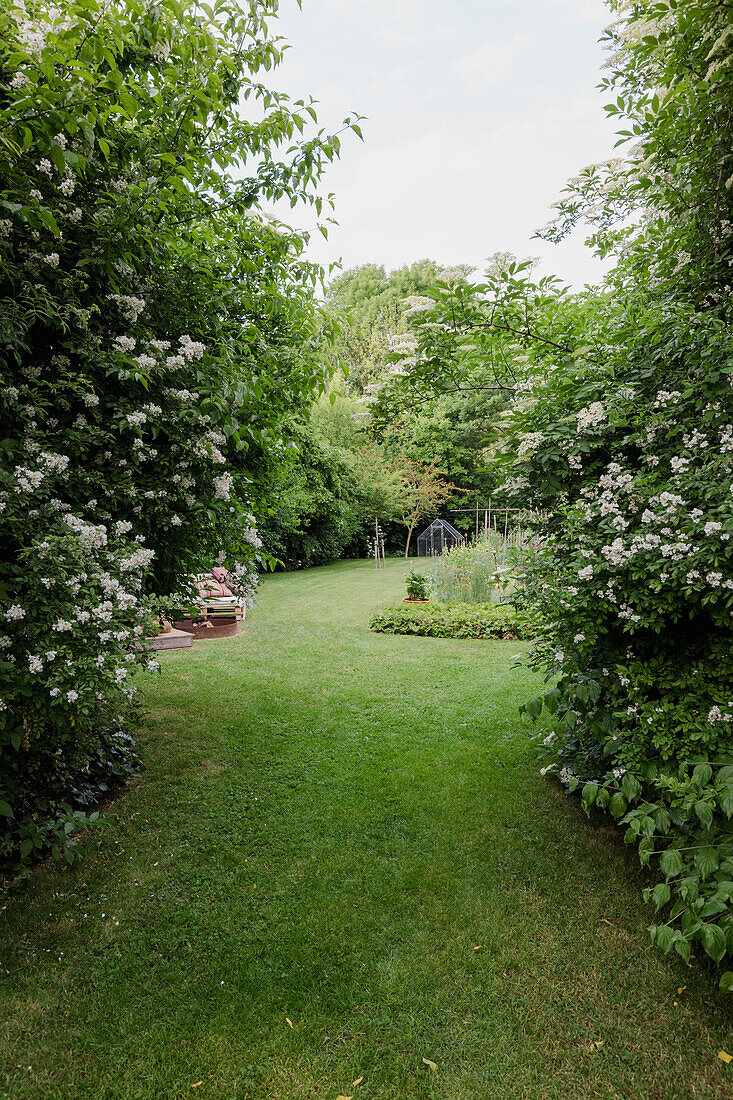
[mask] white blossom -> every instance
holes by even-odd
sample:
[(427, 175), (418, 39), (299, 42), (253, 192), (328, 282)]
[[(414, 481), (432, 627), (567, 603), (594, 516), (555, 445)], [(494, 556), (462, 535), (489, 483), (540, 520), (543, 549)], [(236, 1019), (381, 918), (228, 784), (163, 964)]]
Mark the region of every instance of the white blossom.
[(604, 420), (606, 415), (604, 405), (600, 402), (594, 402), (588, 406), (580, 410), (577, 414), (577, 427), (578, 431), (584, 428), (598, 425)]
[(107, 535), (105, 525), (93, 525), (71, 514), (66, 514), (63, 519), (67, 526), (76, 534), (81, 545), (88, 550), (99, 549), (107, 545)]
[(125, 318), (132, 323), (136, 322), (139, 316), (145, 308), (146, 304), (145, 300), (129, 295), (112, 294), (107, 296), (108, 300), (116, 302)]
[(225, 473), (213, 479), (214, 492), (216, 499), (229, 501), (234, 482), (232, 476), (228, 473)]
[(119, 564), (119, 567), (122, 572), (131, 572), (143, 568), (147, 568), (155, 556), (155, 551), (141, 547), (128, 558), (122, 559)]
[(523, 436), (517, 450), (517, 458), (520, 460), (535, 452), (544, 439), (544, 434), (541, 432), (528, 433)]
[(187, 335), (183, 335), (179, 338), (180, 352), (186, 360), (200, 360), (204, 353), (205, 347), (202, 343), (194, 341)]

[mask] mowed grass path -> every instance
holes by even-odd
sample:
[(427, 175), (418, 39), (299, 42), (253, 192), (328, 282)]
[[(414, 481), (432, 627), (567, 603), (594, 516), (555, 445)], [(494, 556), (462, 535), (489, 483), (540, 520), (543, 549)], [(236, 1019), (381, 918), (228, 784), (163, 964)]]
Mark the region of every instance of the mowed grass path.
[(512, 667), (519, 644), (377, 636), (365, 629), (370, 609), (403, 595), (403, 565), (377, 573), (363, 561), (269, 578), (239, 637), (163, 656), (163, 675), (146, 689), (152, 713), (140, 740), (148, 770), (113, 806), (100, 851), (74, 874), (42, 867), (25, 895), (0, 901), (0, 1097), (88, 1100), (195, 1097), (234, 1100), (337, 1100), (545, 1098), (679, 1100), (733, 1096), (733, 1070), (716, 1056), (731, 1043), (731, 1014), (705, 973), (659, 955), (649, 946), (639, 872), (617, 836), (584, 816), (550, 781), (542, 780), (516, 706), (538, 686), (531, 673)]

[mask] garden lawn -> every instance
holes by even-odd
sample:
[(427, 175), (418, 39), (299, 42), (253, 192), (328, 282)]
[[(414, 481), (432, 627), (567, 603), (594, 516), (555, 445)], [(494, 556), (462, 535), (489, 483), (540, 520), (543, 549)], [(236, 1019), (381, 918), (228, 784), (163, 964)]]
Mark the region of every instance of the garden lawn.
[(649, 944), (641, 874), (620, 839), (539, 775), (527, 729), (516, 708), (539, 684), (512, 660), (526, 643), (431, 639), (370, 633), (365, 624), (376, 607), (400, 598), (406, 568), (400, 562), (379, 573), (362, 561), (271, 577), (238, 637), (163, 656), (163, 675), (146, 688), (151, 715), (139, 740), (147, 771), (109, 810), (112, 821), (80, 870), (66, 874), (51, 864), (39, 870), (26, 893), (0, 901), (0, 1097), (90, 1100), (186, 1097), (267, 1100), (544, 1098), (682, 1100), (733, 1096), (733, 1067), (717, 1058), (721, 1048), (733, 1052), (730, 1010), (703, 969), (660, 956)]

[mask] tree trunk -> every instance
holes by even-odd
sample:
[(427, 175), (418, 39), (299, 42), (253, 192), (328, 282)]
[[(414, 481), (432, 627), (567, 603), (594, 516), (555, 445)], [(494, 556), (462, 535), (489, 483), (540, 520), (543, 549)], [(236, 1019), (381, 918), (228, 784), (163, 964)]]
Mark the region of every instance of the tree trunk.
[(414, 529), (414, 525), (409, 527), (408, 528), (404, 559), (408, 561), (409, 548), (410, 546), (411, 536)]

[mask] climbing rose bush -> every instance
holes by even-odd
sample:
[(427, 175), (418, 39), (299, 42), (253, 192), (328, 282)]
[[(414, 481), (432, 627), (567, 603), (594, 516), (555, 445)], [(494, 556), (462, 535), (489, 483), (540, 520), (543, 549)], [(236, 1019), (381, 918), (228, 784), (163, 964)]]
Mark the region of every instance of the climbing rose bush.
[[(132, 750), (124, 725), (135, 690), (134, 669), (156, 667), (140, 640), (155, 627), (156, 610), (180, 599), (186, 575), (225, 562), (250, 598), (262, 557), (255, 519), (269, 507), (270, 489), (295, 424), (324, 379), (319, 349), (325, 326), (312, 294), (319, 272), (301, 256), (308, 238), (260, 212), (260, 203), (286, 198), (322, 209), (316, 186), (323, 164), (338, 153), (338, 136), (298, 137), (315, 112), (302, 101), (299, 112), (261, 83), (257, 74), (278, 64), (280, 48), (267, 27), (277, 2), (216, 2), (205, 10), (184, 0), (116, 5), (77, 0), (61, 8), (30, 0), (0, 12), (0, 499), (0, 667), (3, 683), (0, 722), (0, 858), (8, 867), (54, 845), (70, 856), (66, 838), (84, 821), (73, 808), (89, 802), (89, 775), (103, 792), (104, 771), (125, 777), (119, 758)], [(290, 152), (272, 156), (285, 143)]]

